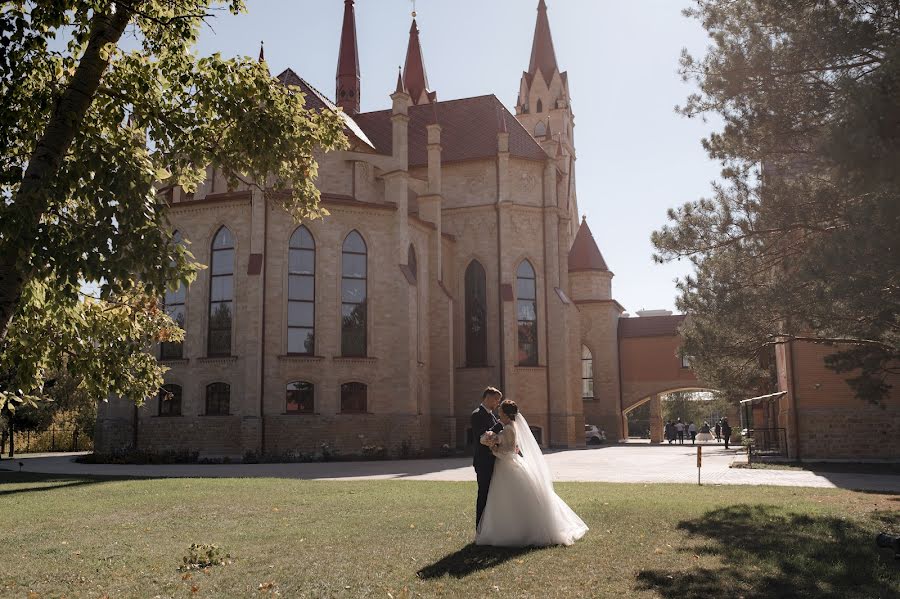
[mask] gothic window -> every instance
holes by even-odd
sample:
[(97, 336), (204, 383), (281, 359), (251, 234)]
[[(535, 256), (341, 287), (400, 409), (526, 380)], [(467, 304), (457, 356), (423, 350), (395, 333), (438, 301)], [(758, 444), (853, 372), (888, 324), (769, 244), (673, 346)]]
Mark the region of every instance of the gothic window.
[(534, 133), (534, 137), (542, 137), (546, 135), (547, 131), (547, 126), (544, 120), (540, 120), (535, 126)]
[(231, 354), (232, 315), (234, 267), (234, 244), (233, 237), (229, 229), (223, 225), (216, 234), (212, 243), (211, 254), (209, 309), (208, 336), (208, 356), (227, 356)]
[(182, 412), (181, 410), (182, 402), (182, 389), (179, 385), (167, 384), (162, 387), (159, 392), (159, 405), (158, 416), (180, 416)]
[(312, 355), (315, 351), (315, 241), (306, 226), (299, 226), (290, 237), (288, 265), (288, 311), (287, 322), (288, 326), (287, 353)]
[(525, 260), (520, 265), (517, 272), (517, 296), (518, 346), (518, 364), (524, 366), (536, 366), (538, 361), (537, 326), (536, 277), (534, 269), (529, 261)]
[[(179, 282), (177, 287), (174, 291), (170, 290), (166, 291), (163, 300), (163, 306), (166, 312), (175, 322), (180, 328), (185, 329), (185, 310), (186, 290), (183, 283)], [(166, 360), (183, 359), (183, 342), (162, 342), (160, 345), (160, 359)], [(173, 235), (173, 243), (176, 245), (182, 245), (183, 241), (180, 231), (175, 231)]]
[(486, 278), (484, 268), (477, 260), (473, 260), (466, 269), (465, 276), (465, 305), (466, 365), (470, 367), (487, 365), (487, 347)]
[(314, 413), (314, 392), (315, 388), (313, 384), (305, 381), (289, 382), (286, 389), (286, 413), (291, 414), (310, 414)]
[(343, 356), (365, 356), (367, 352), (367, 250), (365, 242), (357, 231), (352, 231), (344, 240), (342, 251), (342, 285), (341, 289), (342, 311), (342, 323), (341, 352)]
[(205, 402), (206, 406), (206, 415), (228, 415), (230, 412), (230, 385), (224, 383), (218, 382), (207, 385)]
[(543, 108), (541, 99), (538, 99), (536, 103), (536, 112), (539, 113), (543, 112)]
[(364, 383), (356, 382), (349, 382), (341, 385), (341, 413), (363, 413), (367, 412), (367, 387)]
[(592, 354), (588, 347), (583, 345), (582, 350), (582, 357), (581, 361), (582, 369), (582, 395), (583, 399), (594, 399), (592, 358)]

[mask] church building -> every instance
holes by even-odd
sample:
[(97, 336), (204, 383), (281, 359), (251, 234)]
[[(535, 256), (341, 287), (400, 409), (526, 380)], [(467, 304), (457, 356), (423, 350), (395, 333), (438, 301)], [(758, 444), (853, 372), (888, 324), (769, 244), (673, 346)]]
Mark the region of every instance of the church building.
[(130, 446), (152, 451), (181, 450), (224, 456), (321, 452), (324, 446), (348, 455), (383, 446), (390, 454), (463, 447), (472, 442), (468, 419), (486, 385), (496, 386), (517, 403), (545, 447), (583, 446), (586, 421), (605, 429), (611, 442), (623, 435), (618, 332), (623, 309), (612, 297), (612, 277), (577, 203), (575, 124), (568, 77), (557, 63), (545, 1), (539, 0), (532, 48), (512, 112), (494, 94), (447, 100), (430, 86), (415, 15), (410, 28), (405, 65), (382, 111), (360, 112), (365, 80), (360, 72), (353, 0), (345, 0), (333, 100), (288, 68), (276, 78), (304, 93), (308, 107), (341, 113), (350, 145), (347, 150), (320, 154), (318, 186), (328, 217), (299, 224), (255, 188), (229, 188), (221, 173), (210, 167), (207, 180), (192, 195), (177, 187), (162, 189), (172, 229), (206, 267), (189, 287), (166, 294), (165, 306), (187, 332), (183, 343), (161, 343), (158, 358), (168, 369), (164, 391), (140, 407), (119, 399), (101, 405), (96, 442), (98, 452)]

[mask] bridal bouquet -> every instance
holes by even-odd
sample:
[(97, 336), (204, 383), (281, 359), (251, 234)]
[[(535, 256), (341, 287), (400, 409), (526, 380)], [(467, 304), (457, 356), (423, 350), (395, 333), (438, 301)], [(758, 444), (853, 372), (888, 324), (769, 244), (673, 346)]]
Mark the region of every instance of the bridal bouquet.
[(480, 443), (488, 447), (498, 446), (500, 441), (496, 433), (489, 430), (484, 433), (480, 438)]

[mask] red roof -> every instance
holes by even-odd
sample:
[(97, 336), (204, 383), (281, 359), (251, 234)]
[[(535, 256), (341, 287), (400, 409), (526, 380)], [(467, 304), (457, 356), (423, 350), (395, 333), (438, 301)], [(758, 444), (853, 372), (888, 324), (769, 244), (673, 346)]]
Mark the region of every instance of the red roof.
[(423, 94), (427, 95), (428, 101), (432, 102), (436, 100), (436, 92), (429, 91), (427, 76), (419, 36), (419, 32), (415, 18), (412, 22), (409, 34), (409, 40), (405, 64), (403, 72), (403, 81), (406, 89), (412, 99), (413, 104), (419, 104)]
[(539, 70), (543, 76), (545, 81), (549, 83), (554, 71), (558, 69), (547, 12), (547, 8), (544, 0), (540, 0), (538, 7), (538, 15), (535, 28), (533, 44), (528, 73), (532, 78)]
[(360, 73), (354, 10), (354, 0), (345, 0), (345, 5), (336, 76), (336, 103), (350, 114), (358, 114), (360, 107)]
[[(442, 162), (448, 162), (492, 157), (497, 155), (497, 136), (504, 124), (509, 134), (509, 151), (511, 156), (543, 161), (549, 156), (531, 135), (494, 95), (476, 97), (409, 107), (409, 166), (427, 165), (427, 136), (426, 125), (435, 122), (441, 125)], [(392, 154), (392, 126), (390, 109), (356, 115), (354, 119), (372, 142), (379, 153)]]
[(667, 315), (665, 316), (650, 316), (644, 317), (622, 318), (618, 319), (618, 337), (623, 338), (649, 337), (666, 336), (679, 336), (678, 329), (682, 322), (686, 319), (686, 315)]
[(568, 271), (588, 270), (608, 271), (608, 268), (588, 226), (586, 219), (583, 219), (568, 256)]

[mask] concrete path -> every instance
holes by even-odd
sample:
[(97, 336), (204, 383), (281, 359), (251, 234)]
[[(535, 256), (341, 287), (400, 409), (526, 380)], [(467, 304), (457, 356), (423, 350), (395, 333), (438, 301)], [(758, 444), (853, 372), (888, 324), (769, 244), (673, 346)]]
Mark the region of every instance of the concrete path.
[[(149, 477), (271, 477), (316, 480), (373, 480), (396, 479), (446, 481), (475, 481), (470, 457), (426, 460), (284, 464), (174, 465), (128, 465), (80, 464), (73, 461), (75, 454), (43, 454), (0, 460), (0, 469), (18, 470), (21, 462), (23, 471), (67, 475), (92, 475)], [(684, 446), (626, 444), (587, 449), (550, 452), (546, 456), (555, 481), (583, 481), (637, 483), (697, 483), (696, 447)], [(736, 450), (725, 450), (722, 446), (706, 445), (703, 450), (702, 483), (714, 485), (767, 485), (851, 489), (900, 493), (900, 475), (860, 474), (782, 470), (735, 469), (729, 467), (732, 461), (745, 458)]]

